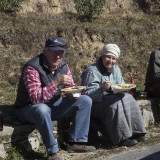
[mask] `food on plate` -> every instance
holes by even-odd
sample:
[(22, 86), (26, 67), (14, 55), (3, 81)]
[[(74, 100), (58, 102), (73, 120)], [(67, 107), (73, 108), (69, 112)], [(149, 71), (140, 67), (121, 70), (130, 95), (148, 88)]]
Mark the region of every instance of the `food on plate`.
[(83, 86), (74, 86), (76, 87), (71, 87), (65, 88), (60, 91), (68, 93), (66, 92), (70, 93), (69, 92), (71, 93), (80, 92), (87, 87)]
[(136, 87), (136, 85), (134, 84), (116, 84), (118, 85), (113, 85), (112, 88), (113, 88), (115, 92), (127, 92), (131, 90), (131, 89)]
[(61, 90), (64, 91), (68, 91), (80, 89), (77, 87), (69, 87)]
[(130, 88), (134, 88), (135, 86), (135, 84), (116, 84), (118, 85), (114, 85), (113, 88), (120, 89)]

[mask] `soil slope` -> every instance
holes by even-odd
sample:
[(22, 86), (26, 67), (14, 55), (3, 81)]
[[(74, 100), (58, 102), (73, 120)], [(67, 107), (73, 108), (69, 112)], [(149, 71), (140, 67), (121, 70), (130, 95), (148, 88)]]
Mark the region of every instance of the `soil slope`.
[[(72, 13), (55, 15), (51, 15), (42, 13), (15, 14), (11, 15), (0, 13), (0, 65), (1, 63), (0, 72), (0, 82), (1, 80), (0, 93), (2, 103), (5, 103), (7, 99), (3, 95), (7, 87), (9, 87), (12, 93), (11, 95), (15, 95), (15, 91), (18, 84), (18, 80), (20, 75), (23, 64), (27, 62), (29, 59), (42, 52), (46, 38), (54, 36), (59, 36), (66, 40), (68, 47), (68, 52), (65, 57), (66, 61), (68, 62), (73, 75), (74, 79), (77, 84), (80, 84), (80, 75), (87, 66), (96, 61), (103, 46), (108, 43), (115, 43), (121, 48), (121, 55), (118, 63), (120, 66), (126, 82), (129, 82), (131, 74), (133, 75), (138, 88), (143, 90), (144, 86), (145, 75), (150, 54), (154, 49), (159, 47), (160, 43), (159, 39), (160, 35), (160, 15), (155, 13), (145, 14), (141, 12), (135, 13), (127, 13), (122, 11), (118, 13), (110, 14), (106, 16), (95, 17), (91, 22), (82, 22), (78, 19), (77, 15)], [(14, 101), (15, 96), (11, 96), (10, 100)], [(7, 91), (6, 95), (8, 95)]]

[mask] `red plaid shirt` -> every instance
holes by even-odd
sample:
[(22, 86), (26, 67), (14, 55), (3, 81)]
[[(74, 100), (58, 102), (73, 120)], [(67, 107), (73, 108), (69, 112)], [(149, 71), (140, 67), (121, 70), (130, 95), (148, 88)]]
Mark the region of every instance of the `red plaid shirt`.
[[(41, 84), (39, 73), (33, 67), (29, 66), (24, 69), (23, 76), (24, 83), (29, 94), (29, 96), (31, 100), (32, 104), (44, 103), (45, 102), (51, 99), (55, 93), (56, 93), (58, 89), (54, 82), (54, 81), (49, 84), (46, 86), (42, 87)], [(68, 66), (67, 64), (67, 75), (71, 77), (72, 80), (69, 86), (70, 87), (75, 86), (72, 75)], [(54, 74), (54, 71), (51, 73)]]

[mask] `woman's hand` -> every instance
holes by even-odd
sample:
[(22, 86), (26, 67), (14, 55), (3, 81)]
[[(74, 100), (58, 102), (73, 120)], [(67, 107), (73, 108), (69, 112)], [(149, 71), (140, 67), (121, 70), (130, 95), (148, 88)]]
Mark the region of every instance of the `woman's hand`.
[(106, 91), (111, 87), (112, 83), (111, 81), (107, 80), (104, 82), (103, 83), (102, 88), (102, 92), (105, 92)]

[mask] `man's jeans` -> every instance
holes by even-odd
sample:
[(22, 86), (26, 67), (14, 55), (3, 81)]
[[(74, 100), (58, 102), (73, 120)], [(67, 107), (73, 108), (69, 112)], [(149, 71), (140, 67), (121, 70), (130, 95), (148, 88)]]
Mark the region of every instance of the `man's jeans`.
[(85, 95), (81, 95), (79, 99), (73, 100), (67, 98), (63, 98), (61, 102), (56, 106), (50, 107), (47, 105), (42, 103), (34, 105), (30, 105), (23, 108), (19, 110), (18, 116), (20, 121), (24, 123), (30, 122), (35, 124), (41, 135), (44, 143), (46, 147), (48, 154), (54, 153), (58, 151), (58, 145), (56, 140), (53, 135), (52, 119), (53, 120), (57, 120), (66, 117), (72, 117), (72, 124), (70, 132), (70, 137), (69, 141), (72, 142), (87, 142), (88, 140), (88, 135), (90, 119), (90, 115), (92, 103), (92, 101), (89, 97)]

